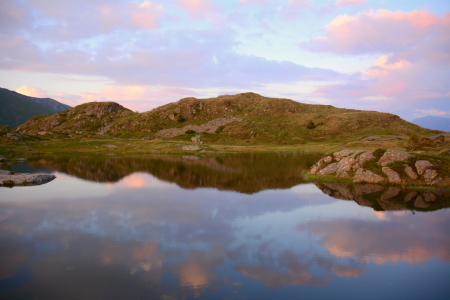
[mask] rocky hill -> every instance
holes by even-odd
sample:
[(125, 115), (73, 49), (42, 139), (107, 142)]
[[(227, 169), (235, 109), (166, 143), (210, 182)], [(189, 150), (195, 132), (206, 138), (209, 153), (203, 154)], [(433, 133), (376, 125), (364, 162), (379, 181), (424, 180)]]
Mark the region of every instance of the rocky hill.
[(39, 98), (31, 97), (2, 88), (0, 88), (0, 125), (8, 125), (12, 128), (22, 124), (34, 116), (39, 116), (51, 114), (70, 108), (70, 106), (61, 103), (51, 98)]
[(185, 98), (144, 113), (134, 113), (116, 103), (109, 102), (89, 103), (49, 116), (37, 117), (18, 127), (17, 131), (29, 134), (35, 134), (40, 131), (60, 132), (65, 131), (81, 131), (127, 138), (166, 138), (189, 141), (193, 135), (200, 133), (202, 141), (223, 144), (231, 143), (279, 145), (298, 144), (313, 142), (341, 143), (347, 141), (359, 140), (367, 137), (393, 135), (399, 138), (414, 134), (421, 136), (428, 136), (439, 132), (422, 128), (406, 121), (393, 114), (337, 108), (327, 105), (318, 105), (304, 104), (287, 99), (269, 98), (253, 93), (245, 93), (234, 95), (226, 95), (207, 99)]
[(77, 106), (73, 108), (57, 113), (51, 115), (34, 117), (24, 124), (17, 127), (16, 131), (32, 135), (47, 131), (56, 132), (86, 131), (101, 134), (106, 134), (118, 119), (134, 114), (132, 111), (114, 102), (92, 102)]

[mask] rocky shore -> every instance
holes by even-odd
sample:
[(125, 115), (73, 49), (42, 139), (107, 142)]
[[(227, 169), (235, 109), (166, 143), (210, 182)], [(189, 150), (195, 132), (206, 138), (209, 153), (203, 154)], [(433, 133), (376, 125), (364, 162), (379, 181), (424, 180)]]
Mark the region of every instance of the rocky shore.
[(21, 186), (26, 186), (39, 185), (44, 184), (51, 181), (57, 177), (51, 174), (37, 173), (22, 173), (18, 174), (8, 171), (4, 170), (0, 170), (0, 186), (7, 186), (9, 187), (18, 185)]
[(308, 178), (317, 180), (326, 179), (335, 179), (338, 181), (358, 183), (382, 183), (402, 185), (418, 185), (444, 187), (450, 187), (450, 160), (446, 157), (432, 156), (396, 150), (377, 149), (373, 151), (355, 150), (342, 150), (326, 156), (319, 160), (316, 164), (312, 166), (308, 174)]

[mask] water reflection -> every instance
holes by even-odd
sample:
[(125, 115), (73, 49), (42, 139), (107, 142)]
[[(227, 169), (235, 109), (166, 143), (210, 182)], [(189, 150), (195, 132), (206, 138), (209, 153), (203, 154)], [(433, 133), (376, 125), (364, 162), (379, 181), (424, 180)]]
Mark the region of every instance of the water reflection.
[[(177, 156), (169, 156), (153, 155), (129, 157), (119, 156), (45, 156), (34, 159), (30, 159), (29, 164), (37, 168), (44, 168), (64, 173), (88, 180), (99, 182), (116, 182), (135, 172), (147, 172), (162, 180), (174, 182), (181, 187), (189, 189), (204, 187), (212, 187), (222, 190), (231, 190), (243, 193), (254, 193), (266, 189), (288, 188), (303, 182), (302, 171), (310, 168), (322, 155), (311, 153), (271, 153), (253, 154), (246, 153), (215, 157)], [(136, 185), (143, 184), (138, 182), (132, 182)]]
[[(349, 200), (353, 200), (361, 205), (371, 207), (376, 211), (397, 210), (431, 211), (450, 207), (450, 190), (425, 190), (405, 188), (398, 186), (394, 186), (371, 184), (360, 184), (326, 183), (316, 183), (316, 186), (324, 193), (338, 199)], [(377, 214), (381, 217), (383, 213)]]
[(57, 179), (43, 186), (2, 190), (0, 204), (0, 297), (5, 298), (71, 299), (122, 299), (126, 298), (175, 299), (281, 299), (346, 297), (350, 299), (409, 298), (445, 299), (449, 295), (447, 279), (450, 275), (450, 214), (448, 209), (412, 214), (409, 210), (380, 211), (348, 201), (339, 200), (325, 194), (313, 184), (301, 184), (285, 190), (264, 190), (254, 194), (246, 194), (209, 188), (189, 190), (179, 188), (177, 184), (161, 180), (145, 172), (132, 173), (113, 183), (100, 183), (82, 180), (57, 171)]

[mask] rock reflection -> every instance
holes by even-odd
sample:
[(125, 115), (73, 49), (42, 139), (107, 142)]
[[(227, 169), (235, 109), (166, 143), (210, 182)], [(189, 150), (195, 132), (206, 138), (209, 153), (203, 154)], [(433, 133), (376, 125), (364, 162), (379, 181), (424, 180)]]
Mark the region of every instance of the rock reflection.
[[(251, 194), (267, 189), (285, 189), (304, 182), (301, 175), (303, 170), (307, 170), (320, 158), (321, 154), (303, 153), (272, 153), (252, 154), (247, 153), (215, 157), (177, 156), (152, 155), (128, 157), (115, 156), (111, 157), (99, 156), (43, 156), (37, 159), (30, 159), (28, 163), (37, 168), (44, 168), (64, 173), (91, 181), (104, 182), (116, 182), (135, 172), (146, 172), (162, 180), (173, 182), (183, 188), (192, 189), (203, 187), (210, 187), (222, 190), (229, 190)], [(138, 186), (141, 182), (129, 182), (130, 185)]]
[(416, 190), (408, 189), (397, 186), (392, 186), (372, 184), (360, 184), (326, 183), (316, 183), (316, 186), (324, 193), (334, 198), (346, 200), (353, 200), (363, 206), (371, 207), (377, 211), (405, 210), (422, 211), (432, 211), (450, 207), (450, 191), (444, 190)]

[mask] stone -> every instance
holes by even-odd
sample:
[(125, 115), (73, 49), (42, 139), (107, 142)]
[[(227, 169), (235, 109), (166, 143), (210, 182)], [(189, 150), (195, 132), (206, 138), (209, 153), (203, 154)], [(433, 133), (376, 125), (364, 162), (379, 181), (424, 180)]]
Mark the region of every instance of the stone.
[(339, 174), (341, 173), (350, 171), (355, 163), (356, 162), (354, 157), (352, 156), (348, 156), (343, 158), (338, 162), (337, 169), (336, 173)]
[(107, 144), (102, 146), (105, 146), (103, 147), (112, 148), (116, 148), (119, 146), (111, 144)]
[(367, 151), (358, 156), (357, 161), (362, 167), (364, 163), (370, 160), (375, 158), (375, 157), (371, 151)]
[(14, 160), (21, 161), (27, 161), (27, 158), (18, 158)]
[(408, 153), (403, 151), (395, 150), (387, 150), (381, 158), (379, 159), (378, 164), (382, 166), (386, 166), (391, 163), (398, 161), (402, 161), (406, 160), (412, 156)]
[(362, 167), (359, 163), (355, 163), (352, 167), (353, 172), (354, 171), (358, 171), (357, 170)]
[(322, 158), (317, 162), (317, 163), (312, 166), (309, 172), (309, 174), (315, 175), (322, 167), (325, 163), (330, 163), (333, 161), (333, 157), (331, 156), (326, 156)]
[(347, 171), (342, 172), (338, 173), (337, 178), (347, 179), (351, 179), (351, 177)]
[(38, 185), (46, 183), (56, 178), (56, 176), (51, 174), (37, 173), (33, 174), (29, 173), (9, 174), (5, 174), (2, 171), (2, 173), (0, 173), (0, 185), (3, 185), (4, 180), (5, 181), (10, 180), (15, 183), (13, 184), (16, 185)]
[(384, 178), (383, 177), (372, 172), (368, 170), (365, 170), (361, 168), (357, 170), (353, 178), (353, 181), (357, 183), (359, 182), (374, 183), (378, 183), (384, 180)]
[(198, 146), (196, 145), (186, 145), (181, 147), (183, 148), (181, 149), (188, 151), (196, 151), (202, 149)]
[(388, 167), (383, 167), (382, 170), (383, 173), (387, 176), (390, 183), (397, 183), (401, 182), (401, 178), (399, 174), (395, 171)]
[(433, 163), (432, 165), (429, 161), (423, 160), (418, 160), (417, 162), (416, 160), (415, 166), (419, 175), (423, 175), (423, 174), (427, 168), (433, 167)]
[(329, 165), (324, 168), (317, 173), (319, 175), (325, 175), (332, 174), (336, 173), (338, 164), (337, 162)]
[(436, 170), (432, 169), (427, 169), (424, 173), (422, 177), (423, 177), (428, 184), (431, 184), (433, 180), (438, 174)]
[(147, 136), (140, 139), (144, 140), (153, 140), (154, 138), (150, 136)]
[(418, 175), (414, 170), (413, 168), (405, 164), (404, 166), (405, 168), (405, 172), (411, 179), (416, 180), (418, 179)]
[(3, 157), (0, 156), (0, 162), (6, 162), (9, 160), (7, 158)]
[(201, 142), (201, 138), (200, 135), (196, 135), (196, 136), (191, 138), (191, 141), (194, 143), (199, 143)]
[(323, 162), (327, 163), (331, 163), (333, 161), (333, 157), (331, 155), (327, 155), (329, 156), (324, 156), (326, 157), (322, 158)]
[(391, 186), (382, 194), (380, 199), (382, 200), (386, 200), (390, 199), (399, 195), (401, 191), (401, 188), (399, 187), (395, 187)]
[(343, 150), (333, 153), (334, 158), (336, 161), (340, 161), (342, 158), (346, 157), (355, 153), (355, 151), (354, 150), (350, 150), (347, 149)]

